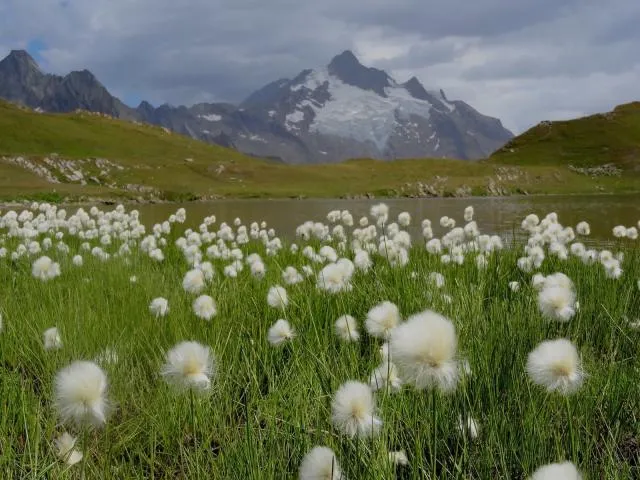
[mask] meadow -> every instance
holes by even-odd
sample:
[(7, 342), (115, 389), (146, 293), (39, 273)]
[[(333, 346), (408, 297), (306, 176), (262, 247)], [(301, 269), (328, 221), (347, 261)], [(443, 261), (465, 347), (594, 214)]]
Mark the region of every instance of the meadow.
[[(0, 477), (8, 479), (144, 478), (161, 479), (533, 479), (631, 479), (640, 476), (640, 396), (638, 344), (640, 337), (640, 254), (637, 225), (612, 225), (610, 242), (591, 242), (589, 224), (563, 225), (556, 214), (526, 216), (509, 239), (483, 232), (470, 206), (456, 218), (417, 219), (372, 202), (370, 216), (355, 219), (348, 211), (334, 211), (298, 226), (294, 244), (255, 218), (219, 223), (213, 214), (188, 226), (185, 209), (147, 229), (135, 210), (65, 209), (44, 203), (0, 214)], [(407, 234), (408, 225), (421, 225), (422, 236)]]

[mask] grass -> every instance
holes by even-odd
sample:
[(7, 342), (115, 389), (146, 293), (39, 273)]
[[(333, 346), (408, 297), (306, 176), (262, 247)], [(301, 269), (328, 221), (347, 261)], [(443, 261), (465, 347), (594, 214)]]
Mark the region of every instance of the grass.
[(590, 167), (613, 163), (626, 171), (637, 175), (640, 171), (640, 101), (618, 106), (612, 112), (592, 115), (572, 120), (541, 123), (511, 141), (491, 156), (492, 162), (523, 166), (528, 165), (572, 165), (578, 167)]
[[(258, 281), (245, 268), (235, 279), (223, 276), (222, 269), (229, 261), (213, 260), (217, 275), (204, 291), (215, 299), (219, 313), (209, 322), (196, 318), (191, 306), (195, 296), (184, 292), (180, 283), (189, 266), (174, 243), (184, 230), (175, 224), (173, 233), (166, 235), (165, 261), (157, 263), (134, 247), (131, 255), (102, 261), (84, 252), (84, 267), (72, 266), (71, 257), (80, 250), (80, 240), (67, 232), (63, 240), (71, 249), (65, 256), (54, 246), (46, 253), (61, 264), (62, 276), (44, 283), (31, 276), (31, 265), (36, 256), (0, 260), (2, 330), (0, 334), (0, 477), (79, 479), (80, 465), (68, 467), (56, 458), (52, 443), (56, 435), (70, 427), (60, 425), (52, 404), (55, 372), (77, 359), (94, 359), (108, 348), (117, 352), (117, 362), (102, 364), (110, 382), (108, 397), (114, 408), (105, 428), (90, 433), (85, 452), (87, 478), (227, 478), (270, 479), (295, 478), (303, 455), (316, 444), (332, 447), (348, 478), (426, 478), (435, 467), (440, 478), (526, 478), (540, 465), (565, 459), (573, 460), (589, 479), (625, 479), (637, 477), (640, 460), (638, 332), (627, 323), (639, 312), (640, 251), (632, 241), (619, 241), (613, 250), (627, 250), (622, 279), (607, 279), (600, 264), (587, 266), (574, 256), (565, 262), (549, 256), (540, 269), (541, 273), (563, 272), (575, 282), (581, 309), (568, 324), (548, 322), (541, 317), (530, 277), (515, 266), (523, 248), (515, 244), (490, 256), (487, 270), (479, 270), (471, 253), (463, 265), (443, 265), (438, 257), (427, 253), (416, 238), (406, 268), (394, 268), (376, 254), (372, 271), (355, 273), (352, 291), (331, 295), (317, 291), (313, 277), (287, 288), (291, 302), (283, 313), (266, 306), (268, 287), (282, 283), (281, 272), (288, 264), (300, 268), (309, 261), (285, 247), (275, 256), (266, 256), (263, 243), (253, 241), (240, 247), (245, 257), (252, 252), (260, 253), (267, 266), (267, 277)], [(459, 356), (469, 361), (473, 374), (461, 381), (454, 393), (446, 395), (404, 387), (400, 393), (376, 393), (378, 414), (385, 424), (376, 439), (346, 439), (331, 424), (331, 398), (347, 379), (368, 382), (369, 374), (380, 362), (381, 341), (366, 334), (362, 321), (370, 308), (385, 299), (397, 304), (404, 317), (428, 308), (443, 313), (455, 323), (459, 339)], [(582, 388), (567, 399), (531, 384), (524, 369), (527, 355), (540, 341), (568, 337), (579, 349), (588, 376)], [(159, 375), (166, 350), (182, 340), (195, 340), (211, 347), (218, 365), (211, 394), (196, 398), (192, 415), (190, 395), (175, 393)], [(265, 339), (270, 325), (283, 316), (296, 328), (297, 338), (282, 348), (272, 348)], [(334, 320), (347, 312), (359, 320), (361, 341), (349, 344), (339, 341), (333, 331)], [(54, 325), (59, 329), (64, 346), (58, 351), (44, 351), (41, 332)], [(458, 430), (458, 416), (473, 416), (481, 427), (475, 441)], [(148, 311), (149, 301), (161, 295), (169, 300), (170, 313), (156, 320)], [(394, 468), (387, 460), (388, 450), (406, 450), (409, 466)], [(445, 286), (440, 290), (426, 280), (433, 270), (444, 274)], [(4, 247), (13, 252), (20, 240), (4, 236)], [(509, 281), (520, 281), (520, 291), (511, 291)], [(120, 242), (115, 240), (105, 251), (117, 252)], [(308, 242), (318, 250), (319, 240)]]
[[(84, 184), (66, 179), (57, 167), (48, 167), (60, 183), (52, 183), (21, 167), (0, 160), (0, 200), (37, 199), (51, 193), (65, 201), (102, 198), (174, 200), (229, 197), (240, 198), (358, 197), (465, 196), (560, 193), (618, 193), (638, 191), (637, 146), (640, 142), (636, 109), (624, 106), (603, 120), (586, 121), (555, 122), (552, 127), (537, 127), (519, 137), (489, 159), (477, 162), (435, 159), (411, 159), (391, 162), (366, 159), (358, 159), (331, 165), (287, 165), (250, 157), (233, 150), (203, 143), (181, 135), (168, 133), (161, 128), (102, 117), (87, 113), (59, 114), (37, 114), (0, 101), (0, 156), (29, 158), (36, 166), (46, 166), (43, 159), (56, 152), (60, 158), (77, 162), (86, 159), (106, 158), (120, 166), (101, 177), (100, 168), (90, 162), (79, 166), (87, 178), (98, 177)], [(615, 155), (626, 170), (621, 177), (588, 176), (569, 170), (566, 165), (598, 164), (607, 162)], [(129, 189), (128, 185), (148, 187), (146, 192)], [(601, 155), (603, 148), (609, 148), (609, 155)]]

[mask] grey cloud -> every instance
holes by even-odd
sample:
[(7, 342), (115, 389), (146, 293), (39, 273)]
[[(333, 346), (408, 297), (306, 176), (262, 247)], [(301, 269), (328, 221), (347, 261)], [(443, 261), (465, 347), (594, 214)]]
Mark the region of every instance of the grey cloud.
[[(428, 88), (442, 88), (451, 96), (465, 100), (484, 113), (501, 116), (508, 127), (519, 131), (544, 118), (594, 111), (637, 97), (632, 80), (639, 57), (635, 47), (640, 39), (640, 3), (635, 0), (473, 0), (327, 0), (320, 2), (313, 0), (192, 0), (187, 4), (173, 0), (66, 0), (65, 5), (47, 0), (1, 0), (0, 5), (0, 47), (21, 49), (34, 39), (39, 39), (48, 47), (42, 53), (44, 69), (63, 74), (73, 69), (89, 68), (111, 90), (124, 97), (134, 93), (154, 103), (188, 104), (199, 101), (239, 101), (252, 91), (277, 78), (293, 76), (302, 69), (326, 64), (332, 56), (349, 47), (371, 61), (372, 66), (388, 69), (402, 81), (416, 74)], [(401, 48), (393, 55), (379, 53), (390, 45)]]

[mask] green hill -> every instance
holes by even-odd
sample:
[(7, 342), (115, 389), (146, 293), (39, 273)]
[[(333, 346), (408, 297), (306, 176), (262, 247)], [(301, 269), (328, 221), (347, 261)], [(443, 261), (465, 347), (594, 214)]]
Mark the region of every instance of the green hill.
[(625, 172), (640, 174), (640, 101), (618, 106), (611, 112), (565, 121), (543, 122), (512, 140), (490, 157), (491, 161), (507, 164), (518, 165), (570, 165), (580, 168), (591, 168), (609, 164), (613, 164)]
[[(596, 177), (568, 169), (568, 165), (600, 165), (613, 156), (612, 144), (616, 146), (616, 163), (629, 171), (637, 166), (637, 157), (633, 157), (633, 125), (637, 126), (637, 105), (622, 107), (612, 120), (597, 120), (610, 127), (595, 140), (597, 128), (586, 134), (574, 133), (574, 126), (584, 119), (567, 122), (554, 122), (545, 138), (539, 126), (519, 137), (489, 159), (477, 162), (457, 160), (419, 159), (388, 162), (368, 159), (358, 159), (336, 164), (292, 166), (247, 156), (233, 150), (203, 143), (158, 127), (119, 120), (86, 112), (67, 114), (39, 113), (0, 101), (0, 199), (4, 201), (31, 198), (42, 198), (55, 201), (107, 198), (179, 200), (231, 197), (328, 197), (505, 195), (517, 193), (572, 193), (617, 192), (639, 190), (635, 176)], [(605, 145), (612, 151), (600, 152)], [(622, 121), (625, 130), (618, 131)], [(591, 152), (588, 157), (580, 152)], [(625, 113), (632, 108), (633, 115)]]

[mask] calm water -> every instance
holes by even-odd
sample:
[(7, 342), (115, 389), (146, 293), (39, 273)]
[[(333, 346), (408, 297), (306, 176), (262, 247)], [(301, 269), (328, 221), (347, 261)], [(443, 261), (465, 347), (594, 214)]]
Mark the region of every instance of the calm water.
[(439, 198), (372, 200), (346, 200), (328, 199), (306, 200), (229, 200), (180, 204), (160, 204), (139, 206), (142, 221), (148, 225), (165, 220), (181, 206), (186, 207), (189, 226), (196, 227), (205, 216), (215, 214), (219, 223), (225, 221), (230, 223), (238, 216), (245, 224), (264, 220), (284, 238), (293, 238), (297, 226), (307, 220), (325, 221), (327, 212), (334, 209), (348, 209), (357, 221), (363, 215), (367, 214), (371, 205), (383, 201), (388, 204), (393, 218), (403, 211), (409, 212), (413, 218), (414, 228), (418, 228), (420, 221), (425, 218), (431, 219), (436, 235), (440, 230), (438, 220), (445, 215), (456, 219), (459, 224), (463, 222), (463, 211), (466, 206), (473, 205), (475, 210), (475, 219), (483, 233), (508, 233), (518, 229), (522, 219), (529, 213), (535, 213), (541, 217), (550, 212), (556, 212), (562, 225), (574, 226), (583, 219), (591, 224), (592, 238), (608, 239), (612, 237), (611, 230), (615, 225), (637, 226), (640, 216), (640, 195), (588, 195), (584, 196), (545, 196), (478, 198)]

